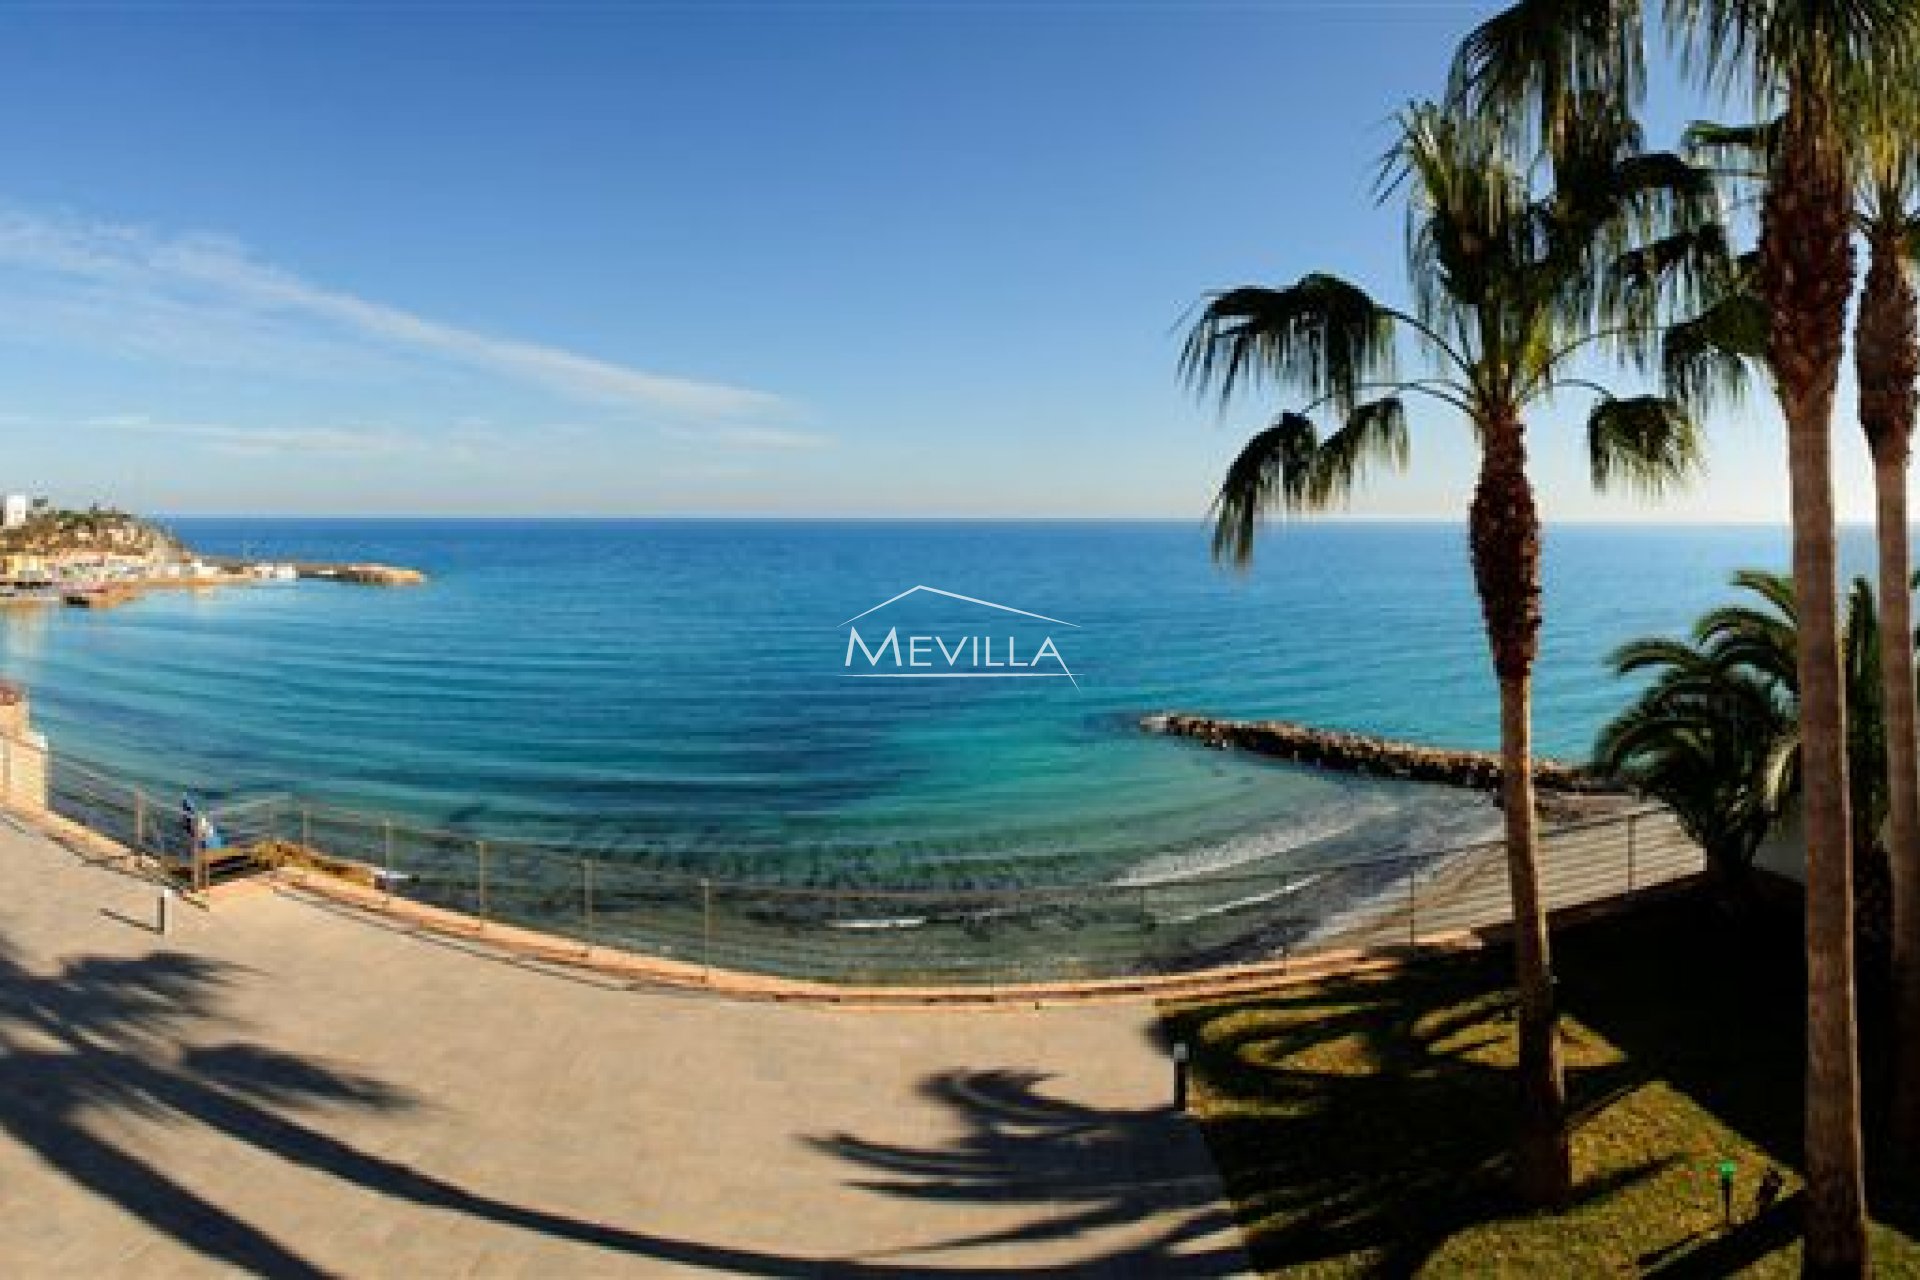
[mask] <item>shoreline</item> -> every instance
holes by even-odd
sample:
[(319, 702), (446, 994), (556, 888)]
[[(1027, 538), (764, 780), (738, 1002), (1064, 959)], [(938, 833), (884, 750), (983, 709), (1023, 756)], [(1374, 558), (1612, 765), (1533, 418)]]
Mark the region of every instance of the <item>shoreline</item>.
[[(1149, 883), (1045, 884), (1000, 888), (882, 884), (858, 888), (780, 884), (662, 873), (575, 849), (513, 849), (510, 843), (469, 835), (452, 844), (430, 832), (403, 832), (396, 863), (393, 824), (380, 818), (344, 823), (342, 812), (299, 805), (297, 836), (287, 835), (279, 806), (213, 801), (202, 808), (234, 848), (257, 858), (264, 869), (304, 868), (337, 884), (343, 876), (385, 901), (404, 900), (424, 910), (687, 964), (728, 968), (801, 983), (973, 985), (1038, 980), (1124, 982), (1154, 975), (1170, 978), (1225, 966), (1271, 963), (1340, 946), (1406, 946), (1440, 932), (1480, 926), (1504, 898), (1500, 841), (1480, 838), (1449, 846), (1393, 850), (1246, 873), (1206, 874)], [(70, 757), (40, 804), (68, 820), (154, 848), (168, 844), (172, 811), (109, 775), (75, 776)], [(1574, 879), (1633, 882), (1633, 814), (1648, 807), (1619, 805), (1608, 817), (1552, 825), (1541, 832), (1543, 855), (1575, 856)]]
[(0, 597), (0, 605), (54, 605), (99, 609), (118, 607), (156, 591), (195, 591), (273, 586), (296, 580), (321, 580), (350, 585), (389, 587), (423, 585), (428, 579), (423, 570), (377, 563), (276, 562), (212, 556), (189, 562), (214, 567), (212, 573), (147, 574), (119, 577), (17, 580), (0, 584), (7, 589)]

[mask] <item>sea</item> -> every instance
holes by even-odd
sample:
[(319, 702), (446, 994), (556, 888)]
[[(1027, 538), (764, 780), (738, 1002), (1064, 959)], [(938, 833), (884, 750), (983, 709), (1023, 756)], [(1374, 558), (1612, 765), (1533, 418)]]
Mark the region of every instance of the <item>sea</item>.
[[(1491, 834), (1497, 817), (1485, 797), (1446, 788), (1336, 775), (1141, 731), (1141, 718), (1169, 710), (1293, 720), (1447, 746), (1496, 746), (1497, 705), (1460, 524), (1347, 520), (1275, 524), (1245, 573), (1213, 564), (1201, 522), (229, 518), (166, 520), (196, 550), (270, 560), (375, 561), (423, 569), (426, 585), (389, 589), (311, 580), (199, 591), (162, 590), (108, 611), (21, 604), (0, 609), (0, 674), (27, 687), (57, 756), (152, 790), (216, 803), (287, 794), (416, 827), (799, 881), (948, 875), (974, 864), (1035, 884), (1151, 880), (1237, 868), (1271, 869), (1459, 845)], [(1533, 710), (1540, 752), (1577, 761), (1634, 690), (1607, 667), (1608, 652), (1630, 637), (1681, 633), (1701, 611), (1729, 599), (1735, 569), (1786, 565), (1784, 527), (1554, 526), (1545, 539), (1545, 628)], [(1843, 532), (1847, 571), (1871, 570), (1870, 530)]]

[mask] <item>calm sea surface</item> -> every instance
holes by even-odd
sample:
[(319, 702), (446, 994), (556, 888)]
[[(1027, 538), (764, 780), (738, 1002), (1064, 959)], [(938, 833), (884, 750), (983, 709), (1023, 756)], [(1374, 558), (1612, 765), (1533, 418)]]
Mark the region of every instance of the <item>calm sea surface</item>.
[[(1037, 878), (1154, 874), (1450, 843), (1488, 828), (1485, 802), (1437, 789), (1333, 777), (1138, 733), (1137, 716), (1166, 708), (1295, 719), (1451, 745), (1493, 746), (1498, 716), (1459, 526), (1415, 523), (1315, 523), (1274, 529), (1247, 577), (1213, 568), (1199, 523), (290, 520), (264, 518), (174, 521), (200, 550), (270, 557), (386, 561), (427, 570), (427, 587), (385, 591), (312, 581), (198, 593), (164, 591), (110, 612), (19, 606), (0, 612), (0, 670), (28, 685), (57, 751), (155, 787), (221, 797), (287, 791), (429, 825), (815, 876), (852, 860), (870, 869), (978, 859), (1019, 862)], [(1549, 531), (1546, 631), (1534, 711), (1542, 751), (1577, 758), (1628, 693), (1602, 662), (1628, 636), (1679, 629), (1726, 595), (1732, 569), (1785, 564), (1784, 529), (1575, 526)], [(1042, 623), (920, 595), (860, 621), (863, 636), (986, 633), (1030, 647), (1050, 635), (1077, 680), (846, 679), (847, 619), (919, 583), (1075, 624)], [(1848, 569), (1871, 565), (1867, 531), (1845, 532)]]

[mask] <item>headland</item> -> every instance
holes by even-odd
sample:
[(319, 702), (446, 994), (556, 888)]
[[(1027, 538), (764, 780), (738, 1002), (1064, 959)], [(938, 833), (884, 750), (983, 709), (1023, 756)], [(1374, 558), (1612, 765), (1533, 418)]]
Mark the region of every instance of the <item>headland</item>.
[(361, 585), (396, 586), (423, 583), (426, 576), (417, 569), (374, 563), (286, 562), (200, 554), (161, 524), (126, 512), (97, 505), (83, 510), (58, 509), (43, 501), (8, 498), (0, 522), (0, 601), (65, 603), (81, 607), (109, 607), (132, 600), (147, 590), (252, 585), (312, 578)]

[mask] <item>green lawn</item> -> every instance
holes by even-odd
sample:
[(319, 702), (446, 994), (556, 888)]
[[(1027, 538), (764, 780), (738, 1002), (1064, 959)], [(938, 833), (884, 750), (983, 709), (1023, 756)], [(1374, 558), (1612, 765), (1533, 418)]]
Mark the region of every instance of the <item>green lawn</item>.
[[(1563, 931), (1556, 939), (1570, 1087), (1578, 1113), (1575, 1203), (1561, 1214), (1527, 1214), (1504, 1194), (1504, 1152), (1513, 1110), (1511, 1010), (1503, 952), (1435, 961), (1390, 978), (1329, 980), (1267, 997), (1167, 1008), (1168, 1033), (1193, 1045), (1196, 1106), (1258, 1263), (1267, 1272), (1291, 1275), (1789, 1275), (1797, 1273), (1802, 985), (1797, 914), (1764, 911), (1733, 919), (1702, 896), (1649, 904), (1631, 914)], [(1920, 1191), (1880, 1175), (1872, 1187), (1875, 1259), (1880, 1275), (1920, 1275)], [(1716, 1164), (1736, 1161), (1736, 1226), (1723, 1230)], [(1782, 1171), (1786, 1191), (1772, 1212), (1753, 1214), (1755, 1188), (1770, 1167)]]

